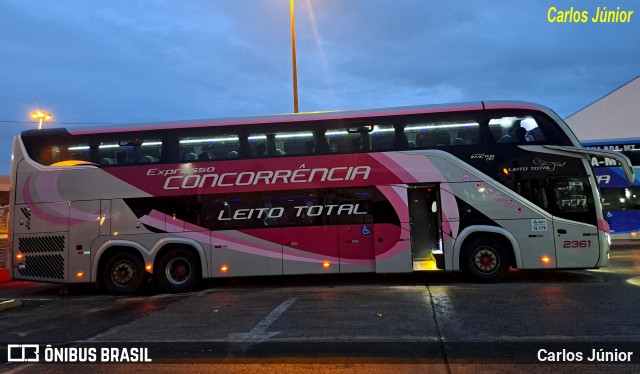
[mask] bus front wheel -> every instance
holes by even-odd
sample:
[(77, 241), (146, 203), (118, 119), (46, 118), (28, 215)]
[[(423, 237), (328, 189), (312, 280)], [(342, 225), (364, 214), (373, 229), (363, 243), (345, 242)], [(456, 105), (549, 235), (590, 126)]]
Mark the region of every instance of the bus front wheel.
[(122, 252), (111, 255), (107, 260), (103, 269), (102, 278), (104, 287), (111, 293), (115, 295), (130, 295), (136, 293), (144, 281), (144, 265), (142, 260), (137, 256), (128, 252)]
[(482, 283), (492, 283), (501, 282), (506, 276), (510, 267), (509, 258), (507, 250), (500, 241), (490, 238), (476, 238), (465, 244), (463, 252), (462, 269), (472, 281)]
[(199, 257), (189, 250), (182, 248), (175, 248), (170, 250), (161, 257), (156, 268), (158, 284), (166, 291), (170, 293), (188, 292), (195, 288), (201, 277)]

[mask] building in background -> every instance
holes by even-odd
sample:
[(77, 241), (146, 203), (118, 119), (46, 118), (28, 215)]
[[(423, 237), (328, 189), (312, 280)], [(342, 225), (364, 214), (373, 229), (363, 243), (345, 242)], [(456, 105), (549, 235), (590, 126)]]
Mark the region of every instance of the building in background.
[(636, 177), (635, 181), (629, 185), (620, 167), (613, 159), (592, 157), (592, 164), (596, 173), (613, 239), (640, 239), (640, 76), (639, 76), (612, 92), (606, 95), (565, 119), (584, 146), (588, 147), (620, 151), (628, 157), (634, 166)]
[(566, 118), (565, 122), (569, 125), (580, 141), (605, 140), (635, 138), (640, 138), (640, 75), (634, 79), (575, 113)]

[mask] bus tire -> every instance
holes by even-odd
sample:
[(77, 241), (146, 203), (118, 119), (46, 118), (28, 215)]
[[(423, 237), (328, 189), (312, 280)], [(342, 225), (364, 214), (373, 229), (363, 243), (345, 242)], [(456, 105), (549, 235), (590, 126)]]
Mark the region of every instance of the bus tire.
[(120, 252), (112, 255), (108, 258), (103, 268), (102, 275), (102, 282), (105, 288), (111, 293), (115, 295), (131, 295), (137, 292), (144, 281), (144, 265), (142, 260), (134, 254), (129, 252)]
[(156, 269), (157, 279), (159, 286), (169, 293), (174, 293), (187, 292), (193, 290), (201, 279), (200, 259), (194, 252), (183, 248), (172, 248), (160, 258)]
[(462, 269), (470, 280), (479, 283), (495, 283), (503, 281), (507, 275), (510, 267), (508, 252), (504, 245), (498, 240), (491, 238), (474, 238), (464, 245), (462, 256)]

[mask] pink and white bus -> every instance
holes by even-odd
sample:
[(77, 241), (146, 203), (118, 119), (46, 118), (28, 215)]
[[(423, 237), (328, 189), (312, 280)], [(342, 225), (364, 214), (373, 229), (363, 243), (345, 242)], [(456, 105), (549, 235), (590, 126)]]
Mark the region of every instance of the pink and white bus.
[(566, 124), (548, 108), (523, 102), (478, 102), (457, 104), (143, 124), (107, 128), (28, 130), (14, 140), (11, 175), (9, 259), (13, 279), (67, 283), (98, 283), (114, 294), (134, 294), (148, 277), (152, 277), (168, 292), (188, 292), (203, 278), (324, 273), (398, 273), (434, 269), (465, 272), (473, 281), (494, 282), (502, 280), (510, 269), (580, 269), (604, 267), (608, 261), (608, 229), (588, 153), (606, 153), (628, 167), (629, 161), (617, 153), (584, 149)]

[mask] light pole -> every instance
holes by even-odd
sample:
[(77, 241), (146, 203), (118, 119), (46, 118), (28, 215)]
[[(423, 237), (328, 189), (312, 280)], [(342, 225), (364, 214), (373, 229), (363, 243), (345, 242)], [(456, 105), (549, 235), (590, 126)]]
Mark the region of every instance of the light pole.
[(39, 119), (39, 123), (38, 130), (41, 130), (42, 128), (42, 124), (43, 120), (49, 120), (53, 118), (51, 114), (41, 111), (36, 111), (31, 114), (33, 119)]
[(292, 51), (292, 59), (293, 81), (293, 85), (294, 107), (294, 113), (299, 113), (298, 106), (298, 94), (297, 75), (296, 52), (295, 36), (294, 5), (294, 0), (290, 0), (290, 11), (291, 29)]

